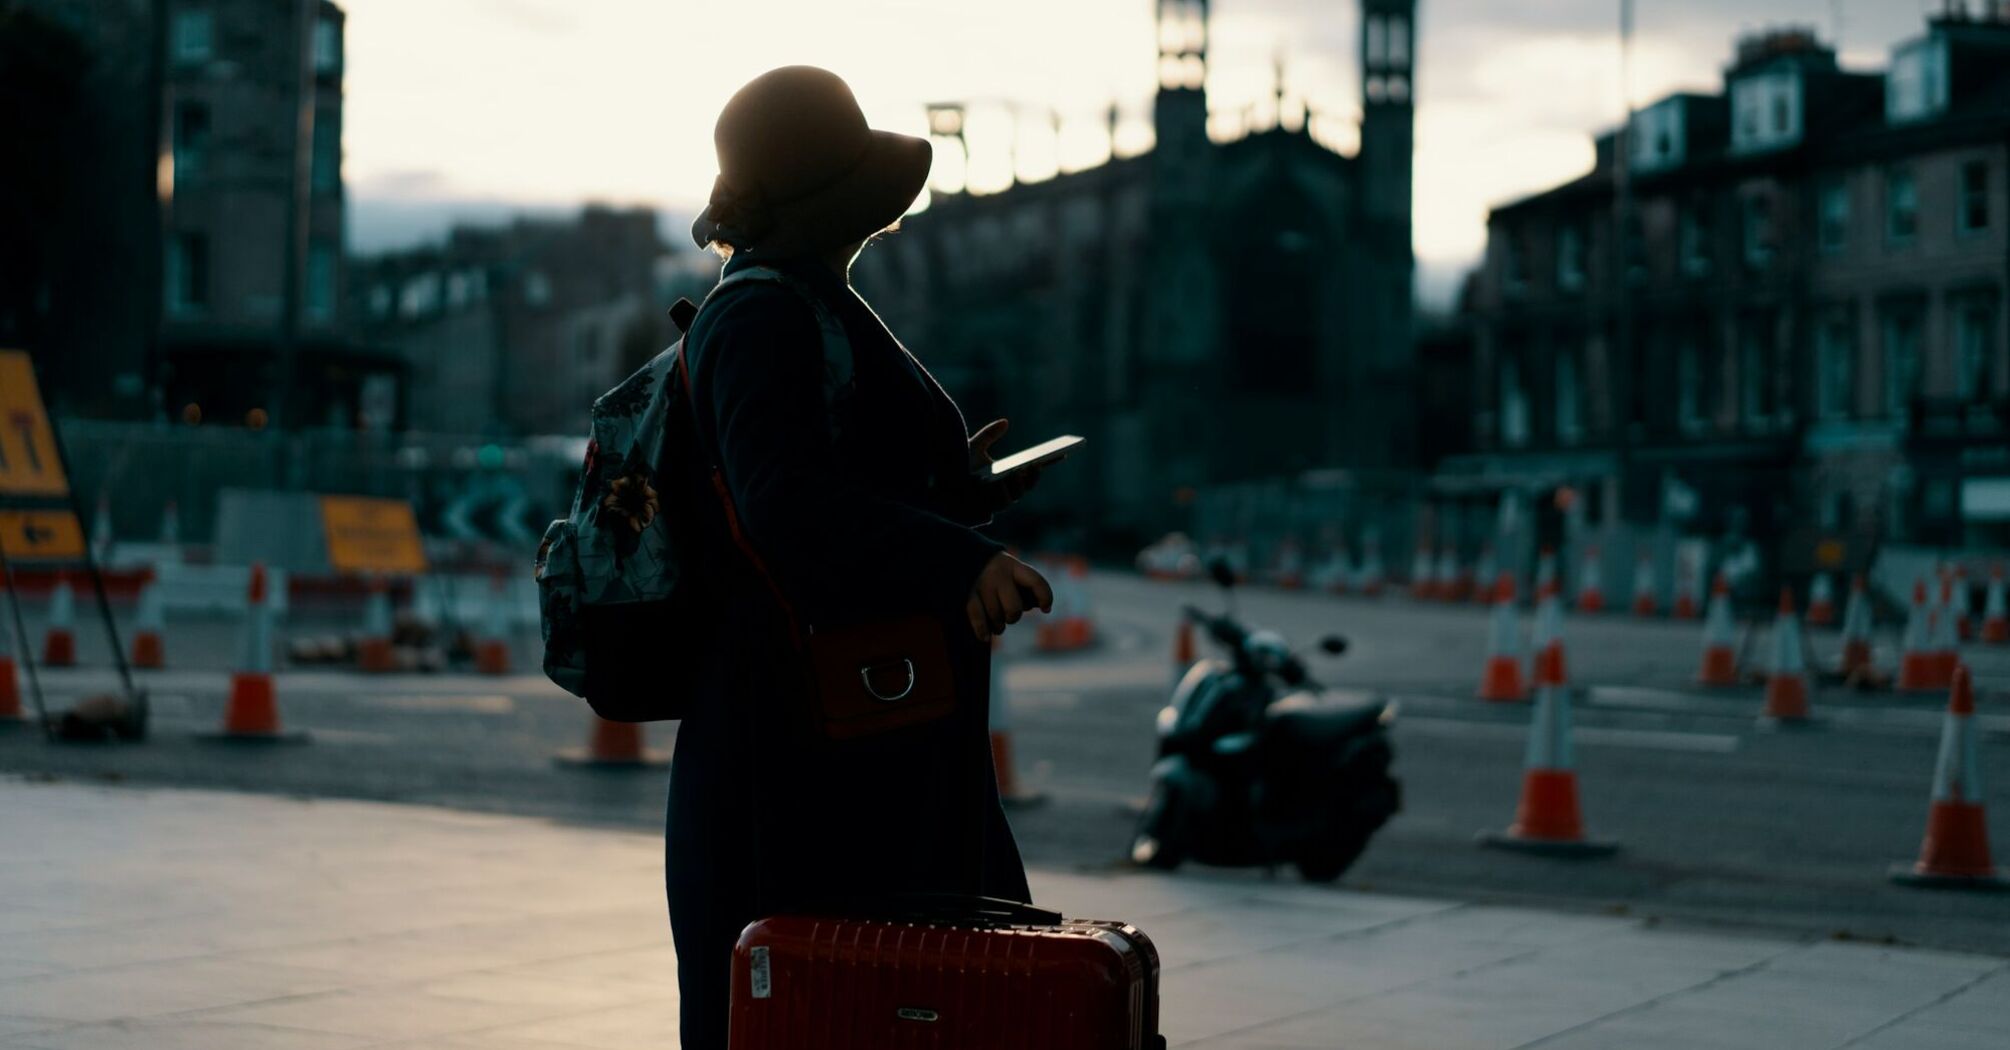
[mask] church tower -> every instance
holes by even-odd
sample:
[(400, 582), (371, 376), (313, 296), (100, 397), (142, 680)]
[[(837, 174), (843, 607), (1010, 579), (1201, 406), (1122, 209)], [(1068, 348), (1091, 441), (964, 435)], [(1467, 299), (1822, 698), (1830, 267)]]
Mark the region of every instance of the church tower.
[(1371, 398), (1354, 398), (1351, 431), (1341, 438), (1351, 459), (1369, 466), (1402, 467), (1414, 462), (1414, 398), (1409, 396), (1414, 378), (1414, 254), (1412, 240), (1412, 171), (1415, 100), (1416, 0), (1361, 0), (1359, 63), (1362, 86), (1362, 118), (1356, 168), (1359, 175), (1357, 220), (1362, 272), (1356, 284), (1352, 384), (1379, 391)]
[(1157, 0), (1158, 83), (1153, 112), (1156, 145), (1153, 154), (1155, 203), (1161, 206), (1195, 205), (1202, 201), (1208, 156), (1206, 87), (1210, 0)]

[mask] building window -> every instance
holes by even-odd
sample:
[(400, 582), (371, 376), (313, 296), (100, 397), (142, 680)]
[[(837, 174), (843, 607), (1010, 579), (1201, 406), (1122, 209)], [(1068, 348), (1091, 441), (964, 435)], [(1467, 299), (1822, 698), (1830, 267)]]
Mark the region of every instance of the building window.
[(1409, 63), (1410, 42), (1407, 20), (1399, 15), (1393, 15), (1388, 18), (1387, 35), (1387, 49), (1388, 61), (1391, 66), (1401, 67)]
[(1742, 220), (1741, 238), (1743, 259), (1747, 267), (1754, 270), (1763, 269), (1771, 258), (1773, 239), (1770, 203), (1768, 198), (1761, 196), (1752, 196), (1744, 199), (1741, 212)]
[(1677, 353), (1677, 423), (1685, 433), (1694, 434), (1701, 433), (1707, 428), (1706, 407), (1710, 403), (1707, 397), (1708, 379), (1703, 367), (1702, 356), (1697, 346), (1692, 342), (1683, 343)]
[(1956, 393), (1961, 400), (1981, 402), (1990, 400), (1995, 388), (1995, 314), (1993, 297), (1975, 296), (1959, 302), (1955, 309)]
[(314, 70), (316, 74), (326, 75), (339, 72), (342, 65), (341, 35), (339, 26), (331, 19), (323, 18), (317, 21), (314, 29), (312, 42)]
[(1698, 204), (1682, 211), (1679, 234), (1679, 248), (1683, 273), (1693, 277), (1706, 276), (1711, 270), (1709, 217), (1705, 205)]
[(1920, 392), (1921, 367), (1920, 352), (1920, 324), (1918, 312), (1913, 308), (1886, 308), (1882, 321), (1881, 337), (1885, 368), (1885, 408), (1888, 415), (1902, 420), (1908, 416), (1913, 402)]
[(1557, 237), (1557, 281), (1560, 288), (1567, 291), (1575, 291), (1583, 288), (1585, 281), (1584, 256), (1584, 242), (1582, 232), (1572, 224), (1559, 227)]
[(1854, 403), (1854, 367), (1855, 347), (1853, 317), (1837, 316), (1821, 321), (1816, 330), (1817, 410), (1821, 417), (1827, 419), (1842, 419), (1850, 416)]
[(1958, 231), (1964, 233), (1985, 231), (1989, 227), (1988, 166), (1985, 161), (1970, 161), (1961, 166), (1961, 191), (1958, 212)]
[(1822, 182), (1818, 192), (1818, 214), (1819, 244), (1824, 251), (1837, 252), (1847, 247), (1850, 215), (1848, 185), (1842, 177), (1833, 177)]
[(174, 178), (177, 183), (203, 174), (211, 135), (210, 110), (206, 103), (198, 101), (181, 101), (174, 106), (173, 137)]
[(177, 11), (172, 20), (172, 53), (176, 64), (185, 65), (206, 62), (214, 57), (213, 16), (206, 8)]
[(1887, 119), (1895, 123), (1922, 119), (1946, 108), (1948, 97), (1947, 57), (1944, 38), (1930, 36), (1895, 50), (1885, 79)]
[(1887, 238), (1894, 243), (1909, 243), (1917, 233), (1917, 213), (1918, 203), (1916, 186), (1912, 169), (1905, 167), (1893, 167), (1886, 170), (1886, 188)]
[(1500, 368), (1500, 431), (1503, 444), (1510, 447), (1525, 446), (1529, 436), (1529, 412), (1526, 394), (1521, 378), (1518, 363), (1512, 359), (1503, 359)]
[(209, 306), (209, 243), (206, 235), (194, 233), (173, 234), (168, 243), (164, 271), (168, 312), (171, 316), (188, 317), (201, 314)]
[(310, 244), (307, 255), (304, 312), (308, 320), (327, 321), (333, 318), (336, 293), (336, 253), (332, 245), (324, 241), (316, 241)]
[(331, 111), (317, 111), (313, 127), (310, 184), (313, 192), (323, 194), (337, 192), (340, 188), (340, 127), (335, 121), (335, 114)]
[(1370, 67), (1381, 67), (1388, 63), (1388, 30), (1387, 19), (1381, 14), (1368, 15), (1365, 32), (1366, 63)]
[(1739, 367), (1742, 393), (1742, 414), (1749, 429), (1762, 429), (1770, 425), (1780, 408), (1770, 318), (1761, 317), (1753, 319), (1742, 326)]
[(1500, 239), (1501, 249), (1501, 278), (1504, 291), (1511, 295), (1519, 295), (1526, 290), (1528, 273), (1525, 244), (1516, 232), (1505, 232)]
[(541, 307), (547, 305), (552, 297), (552, 287), (548, 276), (540, 270), (532, 270), (525, 275), (523, 286), (524, 303), (533, 307)]
[(1556, 399), (1554, 419), (1556, 437), (1560, 444), (1574, 444), (1582, 435), (1582, 394), (1577, 355), (1566, 348), (1558, 353), (1555, 361)]

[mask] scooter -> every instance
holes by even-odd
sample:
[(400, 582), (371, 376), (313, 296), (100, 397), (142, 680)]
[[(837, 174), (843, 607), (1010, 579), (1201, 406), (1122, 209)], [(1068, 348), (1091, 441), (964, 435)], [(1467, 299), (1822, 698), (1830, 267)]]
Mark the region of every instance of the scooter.
[[(1228, 659), (1201, 659), (1187, 670), (1157, 718), (1158, 752), (1149, 796), (1133, 840), (1131, 859), (1141, 865), (1171, 871), (1187, 859), (1220, 866), (1267, 866), (1292, 863), (1307, 882), (1333, 882), (1358, 859), (1373, 834), (1400, 808), (1400, 783), (1388, 774), (1393, 755), (1388, 736), (1396, 705), (1362, 694), (1330, 690), (1312, 678), (1305, 664), (1277, 632), (1246, 627), (1234, 616), (1234, 570), (1223, 560), (1208, 565), (1209, 576), (1223, 589), (1230, 612), (1214, 616), (1188, 605), (1182, 614), (1224, 650)], [(1345, 638), (1330, 634), (1319, 643), (1324, 654), (1337, 657), (1348, 648)]]

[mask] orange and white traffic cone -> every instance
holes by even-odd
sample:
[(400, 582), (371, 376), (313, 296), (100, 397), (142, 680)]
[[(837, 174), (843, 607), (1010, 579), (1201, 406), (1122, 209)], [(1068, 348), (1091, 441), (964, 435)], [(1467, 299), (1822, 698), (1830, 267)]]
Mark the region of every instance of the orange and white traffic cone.
[(1692, 554), (1683, 549), (1678, 549), (1675, 562), (1675, 591), (1671, 614), (1675, 619), (1694, 620), (1700, 613), (1700, 576)]
[(1519, 625), (1517, 621), (1515, 585), (1512, 574), (1502, 572), (1491, 590), (1493, 595), (1492, 615), (1489, 628), (1488, 649), (1481, 682), (1477, 694), (1480, 699), (1495, 702), (1526, 702), (1528, 695), (1521, 671)]
[(1378, 597), (1382, 595), (1387, 585), (1387, 572), (1382, 559), (1379, 537), (1372, 532), (1363, 539), (1363, 558), (1360, 570), (1360, 590), (1367, 597)]
[(1488, 581), (1496, 581), (1499, 571), (1492, 543), (1482, 545), (1472, 573), (1473, 584), (1471, 588), (1471, 597), (1476, 603), (1490, 607), (1495, 600), (1495, 585)]
[(17, 664), (10, 649), (8, 640), (11, 632), (0, 628), (0, 724), (10, 724), (25, 721), (26, 716), (22, 705)]
[(1937, 688), (1951, 688), (1953, 673), (1959, 661), (1953, 602), (1954, 580), (1952, 571), (1942, 570), (1937, 605), (1929, 622), (1929, 649), (1934, 661)]
[(1828, 573), (1816, 573), (1812, 579), (1806, 621), (1809, 626), (1827, 626), (1835, 623), (1835, 611), (1831, 578)]
[(1806, 724), (1809, 720), (1808, 680), (1792, 588), (1781, 587), (1778, 612), (1772, 636), (1772, 651), (1761, 719), (1775, 723)]
[(1918, 860), (1914, 864), (1894, 866), (1889, 876), (1902, 885), (1939, 888), (2010, 889), (2010, 883), (1993, 864), (1987, 840), (1985, 801), (1977, 733), (1973, 725), (1974, 705), (1971, 675), (1967, 667), (1959, 665), (1953, 673), (1948, 706), (1938, 752), (1927, 826)]
[(1632, 612), (1638, 617), (1649, 618), (1657, 616), (1658, 604), (1656, 596), (1652, 554), (1643, 550), (1637, 557), (1633, 583)]
[(1414, 552), (1409, 579), (1409, 593), (1412, 600), (1430, 600), (1436, 596), (1436, 582), (1434, 576), (1434, 565), (1428, 544), (1420, 542)]
[(52, 592), (47, 623), (44, 634), (42, 664), (49, 667), (70, 667), (76, 665), (75, 618), (75, 597), (67, 571), (58, 571)]
[(272, 670), (272, 628), (267, 594), (268, 586), (267, 573), (262, 563), (254, 563), (251, 568), (247, 593), (247, 606), (241, 653), (233, 676), (222, 724), (219, 730), (203, 735), (205, 739), (248, 742), (298, 742), (306, 739), (305, 733), (282, 731)]
[(1352, 570), (1348, 553), (1344, 545), (1334, 544), (1327, 558), (1317, 571), (1318, 585), (1329, 594), (1344, 595), (1350, 591), (1353, 582), (1351, 578)]
[(1175, 687), (1179, 685), (1198, 657), (1193, 623), (1182, 614), (1175, 629), (1172, 651), (1172, 681)]
[(1845, 607), (1842, 625), (1842, 647), (1840, 669), (1844, 677), (1859, 676), (1874, 671), (1871, 638), (1873, 623), (1873, 616), (1867, 593), (1867, 582), (1862, 572), (1853, 575), (1850, 595)]
[(1730, 590), (1728, 576), (1720, 571), (1715, 578), (1704, 626), (1704, 648), (1697, 684), (1714, 687), (1738, 685), (1735, 630), (1730, 603)]
[(1924, 576), (1916, 579), (1903, 637), (1896, 689), (1903, 691), (1937, 691), (1946, 687), (1946, 683), (1939, 681), (1939, 663), (1934, 649), (1933, 628), (1934, 612), (1928, 604), (1927, 584)]
[(571, 768), (618, 769), (637, 769), (658, 768), (669, 764), (668, 754), (647, 748), (643, 723), (609, 721), (592, 714), (588, 744), (583, 748), (564, 749), (553, 756), (554, 765)]
[(1990, 582), (1986, 593), (1983, 620), (1979, 633), (1980, 640), (1985, 643), (1998, 645), (2010, 643), (2010, 607), (2006, 607), (2004, 567), (2000, 561), (1992, 565)]
[(1595, 544), (1587, 547), (1580, 575), (1576, 604), (1579, 611), (1587, 613), (1599, 613), (1606, 607), (1602, 583), (1602, 565), (1600, 549)]
[(990, 665), (990, 690), (988, 712), (990, 752), (1001, 803), (1008, 807), (1022, 808), (1037, 805), (1045, 801), (1044, 794), (1024, 788), (1017, 776), (1013, 753), (1008, 699), (1005, 687), (999, 637), (993, 637)]
[(1449, 602), (1461, 600), (1464, 594), (1456, 550), (1448, 544), (1439, 551), (1433, 577), (1434, 595), (1437, 599)]
[(131, 650), (131, 666), (141, 669), (159, 669), (165, 666), (164, 617), (159, 587), (150, 571), (141, 584)]
[(1296, 540), (1287, 536), (1280, 544), (1273, 576), (1275, 584), (1282, 589), (1293, 590), (1300, 589), (1304, 583), (1304, 560), (1302, 552)]
[(1972, 616), (1971, 599), (1966, 567), (1956, 566), (1950, 572), (1948, 582), (1951, 587), (1951, 600), (1949, 604), (1954, 635), (1961, 643), (1975, 640), (1975, 626)]
[(1535, 680), (1536, 697), (1525, 756), (1521, 794), (1513, 824), (1503, 832), (1482, 833), (1478, 839), (1484, 846), (1565, 857), (1593, 857), (1611, 855), (1619, 847), (1613, 842), (1585, 838), (1574, 765), (1570, 706), (1561, 645), (1538, 656)]
[(490, 675), (507, 675), (510, 670), (510, 597), (509, 576), (499, 568), (492, 574), (490, 599), (485, 610), (484, 636), (476, 644), (475, 660), (477, 672)]
[(1553, 658), (1557, 663), (1557, 674), (1562, 675), (1568, 674), (1563, 665), (1562, 620), (1562, 603), (1559, 584), (1552, 578), (1545, 583), (1539, 583), (1531, 637), (1532, 660), (1531, 679), (1540, 672), (1541, 663), (1546, 658)]
[(1035, 630), (1036, 648), (1050, 652), (1074, 651), (1088, 648), (1096, 640), (1087, 587), (1087, 562), (1079, 556), (1071, 556), (1063, 560), (1052, 563), (1054, 570), (1047, 576), (1055, 586), (1054, 614), (1042, 618)]
[(1535, 580), (1536, 593), (1540, 595), (1546, 587), (1556, 587), (1558, 583), (1558, 571), (1556, 553), (1552, 547), (1544, 546), (1540, 551), (1538, 559)]
[(398, 668), (393, 642), (394, 628), (387, 583), (384, 577), (374, 575), (369, 578), (363, 625), (357, 641), (356, 649), (358, 670), (369, 673), (390, 673)]

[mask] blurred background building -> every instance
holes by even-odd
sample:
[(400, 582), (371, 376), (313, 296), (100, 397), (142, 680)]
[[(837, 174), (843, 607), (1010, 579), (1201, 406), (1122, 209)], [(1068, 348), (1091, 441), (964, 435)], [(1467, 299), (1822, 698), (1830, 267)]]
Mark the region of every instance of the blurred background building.
[(1574, 491), (1583, 522), (1666, 526), (1706, 534), (1743, 534), (1777, 546), (1786, 569), (1857, 563), (1879, 542), (1937, 545), (2010, 542), (2010, 372), (2003, 305), (2010, 268), (2006, 151), (2010, 146), (2010, 4), (1992, 3), (1977, 14), (1955, 4), (1894, 50), (1884, 71), (1839, 70), (1833, 50), (1809, 29), (1778, 29), (1740, 38), (1718, 94), (1673, 94), (1637, 111), (1629, 131), (1599, 136), (1594, 171), (1491, 212), (1485, 260), (1470, 291), (1472, 451), (1442, 458), (1432, 482), (1447, 505), (1488, 504), (1509, 492)]
[[(1151, 151), (1001, 192), (940, 194), (896, 235), (860, 258), (855, 280), (896, 331), (917, 346), (974, 422), (1010, 414), (1016, 438), (1032, 441), (1063, 432), (1083, 432), (1091, 442), (1044, 486), (1037, 501), (1116, 535), (1183, 525), (1197, 490), (1220, 482), (1338, 468), (1352, 489), (1405, 492), (1415, 464), (1411, 169), (1415, 61), (1414, 0), (1363, 0), (1360, 42), (1362, 109), (1359, 152), (1347, 157), (1313, 139), (1302, 102), (1293, 113), (1279, 76), (1275, 125), (1226, 139), (1210, 135), (1207, 92), (1209, 0), (1159, 0), (1159, 82), (1152, 115), (1157, 139)], [(959, 145), (961, 107), (945, 103), (933, 113), (940, 137)]]

